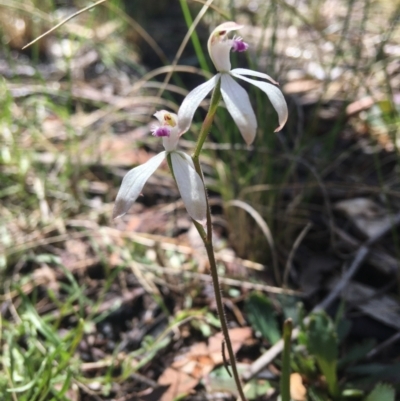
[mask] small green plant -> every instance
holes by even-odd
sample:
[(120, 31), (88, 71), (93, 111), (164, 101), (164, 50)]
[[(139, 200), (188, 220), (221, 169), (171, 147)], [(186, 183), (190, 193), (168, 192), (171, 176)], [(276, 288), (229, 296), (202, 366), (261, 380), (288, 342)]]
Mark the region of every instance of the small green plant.
[[(400, 367), (396, 365), (391, 367), (363, 365), (359, 364), (374, 346), (374, 342), (370, 341), (354, 345), (341, 357), (340, 352), (340, 341), (342, 337), (339, 333), (345, 325), (340, 320), (338, 325), (323, 311), (312, 312), (300, 326), (299, 332), (296, 340), (291, 345), (289, 323), (285, 323), (282, 334), (278, 328), (279, 324), (278, 316), (274, 311), (269, 300), (265, 295), (258, 293), (252, 293), (246, 302), (246, 309), (249, 320), (256, 333), (260, 333), (264, 339), (270, 342), (275, 341), (277, 335), (284, 339), (282, 360), (280, 364), (282, 373), (280, 383), (281, 400), (287, 400), (290, 380), (288, 378), (290, 371), (300, 374), (307, 389), (307, 400), (313, 401), (340, 400), (347, 400), (370, 401), (380, 399), (394, 401), (394, 389), (391, 385), (377, 384), (371, 391), (371, 384), (378, 380), (389, 380)], [(340, 372), (347, 372), (346, 379), (339, 381), (338, 376)]]
[(284, 323), (283, 328), (283, 340), (284, 344), (283, 349), (282, 364), (282, 368), (280, 384), (281, 401), (291, 401), (290, 392), (290, 383), (291, 365), (290, 361), (291, 353), (291, 339), (293, 324), (291, 319), (287, 319)]
[(338, 342), (336, 330), (332, 321), (324, 312), (321, 312), (311, 315), (305, 335), (307, 351), (314, 356), (320, 370), (325, 377), (330, 395), (334, 398), (337, 398), (338, 394), (337, 373), (338, 351)]

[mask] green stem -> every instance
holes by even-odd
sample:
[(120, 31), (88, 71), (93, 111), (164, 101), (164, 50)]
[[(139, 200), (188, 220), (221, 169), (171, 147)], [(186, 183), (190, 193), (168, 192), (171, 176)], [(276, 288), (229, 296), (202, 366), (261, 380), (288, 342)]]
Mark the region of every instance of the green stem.
[[(220, 287), (212, 239), (212, 230), (211, 213), (207, 194), (206, 193), (207, 211), (207, 232), (201, 224), (194, 220), (193, 221), (202, 239), (206, 249), (209, 261), (213, 285), (217, 308), (225, 343), (227, 348), (234, 378), (239, 394), (241, 400), (246, 401), (242, 385), (237, 368), (236, 360), (229, 334)], [(204, 182), (203, 172), (200, 165), (199, 156), (203, 145), (211, 127), (221, 96), (219, 80), (212, 94), (210, 107), (202, 126), (193, 156), (192, 157), (195, 168), (197, 172)]]
[(198, 159), (203, 145), (211, 127), (219, 102), (221, 99), (221, 93), (220, 89), (221, 83), (221, 79), (219, 79), (213, 91), (210, 105), (209, 110), (203, 123), (200, 132), (199, 136), (194, 153), (192, 157), (194, 159)]
[(291, 319), (287, 319), (284, 323), (283, 330), (283, 341), (284, 341), (282, 369), (280, 385), (281, 393), (281, 401), (290, 401), (290, 358), (291, 342), (291, 338), (293, 326)]
[(214, 293), (216, 300), (217, 310), (221, 324), (221, 327), (228, 352), (234, 378), (241, 400), (246, 401), (240, 377), (237, 368), (237, 364), (231, 341), (230, 339), (228, 327), (220, 288), (219, 279), (212, 242), (209, 242), (207, 238), (208, 236), (205, 232), (204, 228), (198, 222), (194, 221), (194, 223), (204, 243), (210, 264), (210, 269), (213, 282)]
[[(196, 171), (202, 179), (204, 183), (203, 173), (200, 165), (199, 156), (212, 124), (221, 97), (220, 84), (220, 80), (219, 80), (212, 94), (210, 106), (204, 121), (203, 122), (192, 158)], [(207, 193), (206, 191), (207, 211), (207, 234), (206, 238), (208, 242), (210, 242), (212, 247), (212, 234), (211, 211), (209, 205)], [(203, 238), (203, 242), (206, 244)]]

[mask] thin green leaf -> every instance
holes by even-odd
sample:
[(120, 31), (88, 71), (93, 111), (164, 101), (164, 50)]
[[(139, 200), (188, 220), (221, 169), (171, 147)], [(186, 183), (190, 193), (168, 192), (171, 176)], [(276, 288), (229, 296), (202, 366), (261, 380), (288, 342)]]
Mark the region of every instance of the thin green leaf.
[(355, 362), (365, 357), (368, 353), (370, 351), (373, 349), (376, 343), (373, 339), (369, 339), (360, 344), (357, 344), (350, 349), (339, 361), (338, 365), (339, 369), (344, 367), (345, 366)]
[(293, 326), (292, 319), (288, 319), (284, 322), (283, 331), (283, 337), (284, 345), (282, 361), (282, 369), (280, 385), (281, 395), (281, 401), (290, 401), (290, 375), (291, 371), (290, 366), (291, 338)]
[(275, 312), (271, 302), (264, 294), (253, 292), (247, 301), (245, 307), (248, 318), (254, 330), (260, 332), (262, 336), (268, 340), (272, 344), (274, 344), (280, 340), (281, 336)]
[(366, 401), (395, 401), (395, 392), (393, 387), (387, 384), (379, 383), (378, 383), (365, 400)]
[(337, 384), (337, 374), (338, 342), (335, 328), (331, 319), (327, 315), (326, 313), (321, 311), (313, 314), (311, 317), (308, 329), (307, 347), (310, 353), (315, 356), (318, 364), (327, 381), (330, 394), (334, 396), (338, 393)]
[(383, 380), (389, 380), (400, 377), (400, 363), (396, 363), (391, 365), (387, 365), (375, 363), (367, 364), (362, 365), (352, 366), (346, 369), (346, 373), (356, 374), (362, 376), (373, 376), (376, 381), (378, 379)]

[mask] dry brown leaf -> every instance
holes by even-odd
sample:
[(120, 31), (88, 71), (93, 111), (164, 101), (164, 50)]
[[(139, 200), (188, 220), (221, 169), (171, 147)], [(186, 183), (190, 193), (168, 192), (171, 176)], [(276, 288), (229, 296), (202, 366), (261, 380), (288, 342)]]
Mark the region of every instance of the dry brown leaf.
[(68, 136), (64, 123), (57, 115), (53, 114), (48, 114), (42, 122), (42, 133), (47, 139), (51, 139), (66, 140)]
[[(133, 205), (128, 214), (125, 221), (127, 222), (125, 229), (130, 232), (143, 232), (164, 235), (169, 226), (170, 220), (170, 215), (163, 210), (158, 205), (154, 207), (149, 207), (145, 209), (140, 203)], [(151, 194), (152, 188), (149, 186), (143, 190), (147, 194)], [(160, 191), (160, 188), (156, 189)]]
[(169, 385), (169, 387), (165, 393), (161, 397), (160, 401), (172, 401), (178, 396), (190, 393), (194, 387), (198, 384), (201, 378), (205, 376), (211, 372), (215, 365), (213, 361), (209, 356), (209, 350), (205, 342), (193, 345), (190, 349), (189, 352), (173, 362), (171, 366), (165, 370), (158, 380), (158, 384), (163, 385)]
[(297, 401), (304, 401), (306, 400), (307, 390), (305, 386), (303, 385), (303, 381), (301, 375), (298, 373), (292, 373), (290, 376), (290, 395), (292, 400)]
[(370, 238), (378, 234), (389, 224), (393, 217), (389, 215), (385, 209), (370, 199), (366, 198), (355, 198), (341, 201), (335, 204), (335, 209), (340, 211), (347, 215), (347, 216), (361, 232)]
[[(344, 300), (362, 311), (367, 315), (388, 326), (400, 330), (400, 302), (395, 298), (384, 294), (380, 294), (377, 290), (369, 286), (358, 283), (354, 281), (352, 281), (347, 284), (346, 288), (341, 295)], [(334, 288), (337, 283), (337, 278), (329, 283), (329, 288)]]
[(168, 389), (164, 392), (159, 401), (173, 401), (176, 397), (190, 393), (194, 387), (198, 384), (198, 379), (191, 376), (184, 372), (175, 369), (169, 366), (163, 373), (160, 377), (158, 381), (159, 385), (169, 385)]
[[(218, 364), (223, 363), (222, 350), (222, 342), (223, 338), (222, 333), (218, 333), (209, 339), (208, 345), (204, 342), (194, 344), (187, 353), (183, 355), (173, 362), (163, 373), (158, 380), (158, 384), (164, 386), (169, 385), (169, 387), (160, 399), (160, 401), (171, 401), (178, 396), (190, 393), (200, 380), (208, 375), (214, 368)], [(229, 330), (232, 346), (235, 353), (241, 348), (242, 344), (252, 336), (252, 330), (247, 327), (245, 328), (236, 328)]]
[(195, 344), (190, 348), (189, 352), (178, 359), (172, 363), (171, 367), (175, 369), (183, 371), (199, 380), (206, 375), (211, 372), (215, 365), (213, 360), (210, 355), (210, 351), (205, 342)]
[(48, 264), (43, 264), (38, 268), (34, 270), (33, 274), (33, 278), (36, 285), (36, 286), (40, 285), (44, 285), (50, 289), (54, 291), (58, 291), (59, 287), (59, 285), (56, 274), (55, 270), (47, 265)]
[(376, 102), (376, 99), (375, 99), (370, 96), (359, 99), (349, 104), (346, 108), (346, 113), (348, 116), (352, 116), (357, 114), (372, 107)]
[[(234, 352), (235, 353), (240, 349), (244, 342), (252, 337), (252, 332), (251, 328), (247, 327), (241, 328), (234, 328), (229, 330), (229, 332)], [(218, 333), (209, 339), (209, 344), (208, 346), (210, 354), (215, 364), (219, 364), (223, 363), (222, 351), (223, 333)], [(225, 352), (227, 356), (227, 351), (225, 346)]]
[(154, 155), (142, 148), (138, 148), (132, 145), (133, 144), (144, 137), (149, 135), (149, 129), (147, 126), (143, 126), (123, 135), (102, 137), (99, 146), (99, 152), (102, 156), (102, 162), (107, 165), (114, 165), (132, 167), (145, 163)]
[(321, 83), (316, 80), (305, 79), (301, 80), (295, 81), (285, 84), (283, 88), (284, 93), (290, 94), (294, 94), (303, 93), (318, 89), (321, 85)]
[(90, 247), (88, 243), (83, 240), (77, 239), (68, 239), (65, 243), (65, 247), (66, 251), (70, 253), (76, 255), (77, 259), (81, 259), (85, 257), (89, 253), (89, 249)]
[[(90, 258), (90, 247), (88, 243), (83, 240), (79, 239), (68, 239), (65, 243), (65, 250), (62, 251), (61, 256), (61, 260), (64, 266), (71, 271), (78, 270), (79, 268), (83, 268), (87, 267), (87, 262)], [(85, 262), (83, 264), (80, 262)]]

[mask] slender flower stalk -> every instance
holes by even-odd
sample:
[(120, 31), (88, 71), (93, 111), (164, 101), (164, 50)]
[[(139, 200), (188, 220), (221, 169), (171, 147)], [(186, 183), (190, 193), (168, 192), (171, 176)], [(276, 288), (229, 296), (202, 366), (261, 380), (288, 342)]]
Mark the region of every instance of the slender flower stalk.
[[(227, 38), (230, 32), (243, 27), (234, 22), (225, 22), (217, 27), (211, 34), (208, 43), (208, 50), (211, 58), (218, 72), (214, 77), (192, 90), (184, 100), (178, 112), (179, 130), (184, 133), (189, 129), (195, 112), (198, 107), (211, 90), (220, 84), (222, 97), (229, 112), (234, 120), (247, 144), (251, 144), (254, 140), (257, 128), (257, 121), (247, 93), (233, 78), (237, 78), (255, 85), (267, 95), (272, 105), (278, 114), (279, 124), (275, 131), (279, 131), (286, 123), (288, 115), (287, 105), (283, 95), (278, 87), (278, 83), (267, 74), (242, 68), (231, 69), (230, 50), (241, 52), (248, 50), (249, 45), (240, 37)], [(248, 78), (248, 76), (264, 79), (271, 82), (260, 81)]]
[[(225, 314), (220, 287), (219, 280), (213, 245), (211, 212), (207, 197), (206, 196), (207, 206), (207, 230), (204, 230), (202, 225), (194, 221), (195, 226), (199, 233), (202, 239), (206, 249), (210, 265), (210, 270), (212, 278), (217, 310), (221, 324), (221, 328), (228, 353), (233, 375), (241, 401), (246, 401), (240, 377), (237, 369), (237, 365), (235, 356), (229, 334), (229, 331)], [(193, 162), (196, 170), (201, 177), (203, 176), (199, 158), (203, 145), (210, 129), (221, 97), (220, 84), (219, 82), (214, 88), (208, 112), (203, 122), (197, 142), (194, 154), (192, 156)]]
[[(228, 39), (227, 34), (242, 27), (234, 22), (227, 22), (217, 27), (210, 36), (208, 43), (208, 49), (212, 60), (217, 70), (218, 74), (189, 93), (183, 102), (178, 112), (178, 124), (179, 132), (186, 132), (190, 126), (196, 109), (212, 89), (213, 91), (210, 107), (203, 123), (192, 159), (196, 170), (200, 177), (203, 177), (199, 159), (200, 152), (210, 129), (221, 97), (247, 143), (251, 144), (255, 138), (257, 127), (257, 121), (247, 93), (232, 77), (236, 77), (251, 83), (258, 87), (266, 93), (278, 114), (279, 125), (276, 131), (280, 130), (286, 122), (288, 115), (286, 102), (280, 90), (275, 86), (262, 81), (255, 81), (245, 76), (253, 76), (266, 79), (277, 85), (273, 79), (266, 74), (245, 69), (236, 69), (232, 70), (229, 56), (230, 50), (241, 52), (248, 50), (248, 44), (240, 37)], [(210, 208), (207, 197), (207, 232), (202, 225), (193, 221), (204, 243), (208, 255), (218, 313), (232, 368), (233, 374), (241, 401), (246, 400), (237, 367), (235, 356), (230, 338), (220, 290), (219, 281), (212, 240), (212, 225)]]

